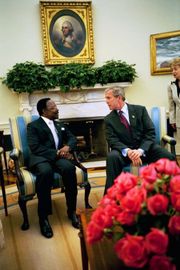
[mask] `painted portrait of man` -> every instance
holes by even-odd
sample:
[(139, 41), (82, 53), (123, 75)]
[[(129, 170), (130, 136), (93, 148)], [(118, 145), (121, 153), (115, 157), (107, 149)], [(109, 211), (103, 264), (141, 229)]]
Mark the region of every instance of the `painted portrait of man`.
[(86, 34), (86, 32), (84, 24), (80, 17), (74, 12), (70, 10), (68, 11), (70, 12), (66, 11), (66, 13), (62, 12), (57, 14), (51, 24), (50, 31), (50, 35), (52, 44), (56, 51), (63, 56), (67, 57), (71, 57), (75, 56), (81, 52), (85, 44)]

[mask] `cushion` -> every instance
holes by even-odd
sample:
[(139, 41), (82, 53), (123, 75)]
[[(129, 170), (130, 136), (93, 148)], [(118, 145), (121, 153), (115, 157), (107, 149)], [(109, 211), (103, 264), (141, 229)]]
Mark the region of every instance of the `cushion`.
[[(23, 183), (16, 183), (18, 184), (18, 188), (21, 196), (34, 196), (36, 193), (35, 187), (36, 177), (34, 174), (29, 171), (28, 171), (26, 167), (22, 167), (20, 168), (22, 179), (23, 177)], [(76, 170), (77, 184), (80, 185), (85, 182), (87, 181), (87, 173), (83, 171), (83, 170), (76, 166)], [(63, 186), (62, 178), (60, 174), (56, 173), (54, 173), (53, 189), (54, 188), (59, 188)]]

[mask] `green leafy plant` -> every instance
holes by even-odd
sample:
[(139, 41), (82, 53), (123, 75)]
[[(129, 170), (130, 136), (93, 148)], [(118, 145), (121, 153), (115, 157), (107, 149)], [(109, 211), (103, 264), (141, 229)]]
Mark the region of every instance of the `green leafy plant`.
[(44, 65), (31, 62), (17, 63), (7, 72), (6, 76), (2, 81), (8, 88), (13, 90), (19, 93), (24, 92), (31, 93), (38, 90), (42, 90), (43, 92), (47, 92), (48, 90), (53, 88), (60, 87), (60, 91), (67, 92), (75, 88), (78, 89), (82, 88), (84, 86), (93, 86), (97, 83), (104, 84), (116, 82), (133, 82), (137, 76), (136, 71), (134, 67), (136, 65), (129, 65), (125, 62), (112, 60), (105, 62), (104, 66), (98, 67), (93, 67), (92, 65), (76, 63), (72, 63), (55, 66), (51, 68), (47, 69)]
[(74, 63), (70, 63), (70, 64), (61, 65), (61, 66), (52, 67), (50, 77), (54, 84), (54, 86), (59, 86), (62, 91), (64, 92), (68, 92), (68, 91), (73, 89), (74, 88), (80, 88), (83, 86), (94, 86), (96, 82), (96, 70), (89, 65), (83, 64)]
[(45, 92), (47, 92), (49, 88), (53, 86), (49, 78), (49, 71), (47, 71), (44, 65), (38, 64), (31, 62), (26, 61), (28, 62), (22, 63), (18, 63), (14, 65), (12, 69), (8, 71), (6, 78), (1, 82), (7, 85), (9, 89), (13, 89), (15, 92), (19, 92), (19, 93), (23, 92), (27, 92), (31, 93), (35, 91), (36, 90), (41, 90)]
[(116, 60), (111, 60), (106, 62), (104, 62), (106, 63), (102, 66), (96, 69), (96, 76), (99, 83), (104, 84), (116, 82), (133, 82), (137, 76), (136, 71), (134, 67), (136, 65), (130, 65), (125, 62), (120, 61), (122, 60), (114, 61)]

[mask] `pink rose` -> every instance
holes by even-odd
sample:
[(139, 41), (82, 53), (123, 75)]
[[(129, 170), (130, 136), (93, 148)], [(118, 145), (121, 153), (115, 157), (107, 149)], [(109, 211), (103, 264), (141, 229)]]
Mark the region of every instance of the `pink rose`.
[(116, 200), (114, 201), (118, 200), (122, 200), (121, 199), (124, 195), (124, 194), (119, 192), (117, 186), (118, 185), (114, 185), (107, 190), (107, 194), (104, 196), (106, 196), (111, 200)]
[(147, 201), (147, 207), (149, 211), (152, 215), (156, 215), (160, 213), (166, 213), (168, 205), (169, 200), (168, 199), (165, 195), (157, 194), (153, 196), (148, 198)]
[(103, 236), (103, 232), (102, 227), (98, 226), (96, 223), (92, 222), (90, 222), (87, 227), (86, 233), (87, 241), (90, 244), (92, 244), (100, 240)]
[(175, 216), (177, 215), (173, 216), (172, 216), (169, 221), (168, 227), (171, 234), (174, 235), (180, 235), (180, 216)]
[(119, 222), (123, 225), (129, 225), (129, 226), (134, 224), (135, 222), (136, 217), (135, 214), (131, 213), (133, 212), (127, 211), (122, 211), (122, 212), (118, 214), (115, 218), (117, 219), (115, 220)]
[(141, 207), (142, 201), (141, 193), (139, 193), (137, 188), (135, 187), (136, 188), (132, 188), (131, 190), (127, 192), (126, 196), (124, 196), (120, 202), (120, 204), (123, 210), (129, 211), (135, 214), (139, 213), (141, 211)]
[(178, 176), (174, 176), (170, 181), (170, 190), (173, 192), (175, 192), (180, 194), (180, 175), (176, 175)]
[(140, 268), (144, 267), (147, 262), (148, 258), (147, 257), (147, 253), (144, 244), (144, 238), (140, 236), (132, 236), (128, 234), (123, 238), (121, 239), (115, 244), (115, 251), (118, 257), (123, 261), (126, 266), (131, 267)]
[(105, 209), (98, 207), (92, 215), (91, 220), (92, 221), (98, 225), (102, 230), (106, 227), (111, 227), (113, 222), (112, 221), (112, 216), (107, 214), (104, 210)]
[(137, 176), (134, 175), (130, 173), (126, 172), (127, 173), (122, 172), (115, 180), (114, 182), (116, 186), (118, 194), (119, 193), (125, 193), (132, 188), (137, 185)]
[(171, 198), (172, 206), (173, 206), (175, 210), (180, 212), (180, 193), (175, 193), (175, 192), (171, 194)]
[(166, 253), (168, 245), (168, 235), (166, 234), (161, 230), (154, 228), (152, 228), (150, 233), (148, 233), (145, 237), (145, 246), (149, 253), (153, 252), (154, 253), (161, 255)]
[(142, 167), (140, 170), (140, 177), (144, 179), (144, 181), (148, 183), (149, 184), (154, 184), (152, 183), (156, 182), (157, 176), (157, 172), (155, 168), (153, 163), (150, 164), (150, 165)]
[(171, 263), (170, 259), (166, 256), (163, 255), (161, 256), (156, 255), (152, 257), (149, 264), (149, 270), (176, 270), (176, 266)]
[(175, 161), (171, 161), (168, 159), (162, 158), (155, 162), (155, 166), (158, 172), (170, 175), (175, 175), (180, 174), (180, 169), (176, 162)]
[[(104, 213), (107, 219), (107, 221), (105, 223), (106, 226), (108, 227), (112, 225), (112, 222), (113, 218), (121, 212), (122, 212), (122, 210), (120, 206), (116, 204), (113, 203), (113, 204), (106, 205), (104, 209), (103, 208), (104, 212)], [(110, 221), (108, 221), (109, 218)]]

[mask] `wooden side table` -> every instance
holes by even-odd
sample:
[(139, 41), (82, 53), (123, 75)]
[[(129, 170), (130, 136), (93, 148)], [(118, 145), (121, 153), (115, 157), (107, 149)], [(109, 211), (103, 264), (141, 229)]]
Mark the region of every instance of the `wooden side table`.
[(5, 246), (5, 242), (3, 230), (2, 223), (0, 219), (0, 250)]
[(115, 255), (113, 244), (111, 239), (105, 239), (105, 238), (98, 242), (92, 245), (89, 245), (86, 240), (86, 233), (87, 225), (89, 222), (92, 214), (94, 210), (85, 210), (84, 212), (80, 214), (80, 233), (79, 233), (81, 248), (82, 262), (82, 266), (83, 270), (89, 270), (89, 266), (91, 270), (127, 270), (127, 268), (123, 266), (121, 261), (117, 258), (116, 253)]
[(4, 148), (0, 147), (0, 183), (2, 191), (4, 205), (5, 213), (6, 217), (8, 215), (7, 204), (6, 195), (5, 188), (4, 177), (3, 172), (2, 159), (3, 149)]

